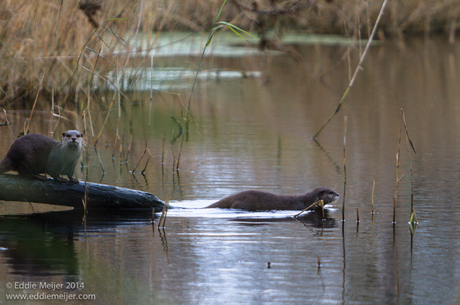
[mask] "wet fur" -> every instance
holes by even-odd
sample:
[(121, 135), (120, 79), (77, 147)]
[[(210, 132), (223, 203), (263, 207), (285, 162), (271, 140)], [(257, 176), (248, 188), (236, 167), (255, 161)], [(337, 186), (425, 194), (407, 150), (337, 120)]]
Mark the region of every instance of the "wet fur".
[(81, 139), (82, 134), (74, 130), (63, 133), (61, 142), (55, 140), (40, 134), (31, 134), (25, 135), (18, 139), (13, 143), (4, 159), (0, 163), (0, 173), (11, 171), (16, 171), (21, 175), (46, 180), (46, 177), (38, 175), (44, 173), (48, 174), (54, 179), (58, 181), (68, 181), (60, 177), (60, 175), (67, 175), (70, 182), (79, 183), (73, 176), (75, 167), (80, 157), (83, 144)]
[(324, 187), (319, 187), (308, 193), (298, 196), (278, 195), (266, 192), (250, 190), (231, 195), (205, 208), (215, 208), (240, 209), (250, 211), (279, 210), (302, 210), (308, 207), (314, 203), (322, 199), (326, 205), (338, 199), (339, 195), (332, 189)]

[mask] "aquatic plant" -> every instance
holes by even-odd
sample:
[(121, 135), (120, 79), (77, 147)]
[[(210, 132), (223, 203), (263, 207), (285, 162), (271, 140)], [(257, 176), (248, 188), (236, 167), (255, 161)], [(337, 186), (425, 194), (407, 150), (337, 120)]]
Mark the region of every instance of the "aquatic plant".
[(401, 178), (399, 174), (400, 164), (400, 149), (401, 141), (402, 121), (402, 114), (401, 117), (399, 129), (399, 133), (398, 146), (396, 156), (396, 183), (395, 192), (393, 196), (393, 224), (397, 223), (396, 222), (396, 207), (397, 197), (398, 193), (399, 183), (402, 178), (402, 175)]
[(157, 226), (158, 230), (160, 228), (165, 228), (166, 221), (167, 215), (167, 213), (169, 209), (169, 195), (166, 199), (165, 203), (163, 207), (162, 212)]
[(216, 17), (215, 17), (211, 32), (209, 34), (208, 38), (201, 54), (201, 57), (195, 75), (188, 101), (188, 105), (186, 110), (185, 121), (185, 133), (182, 137), (179, 151), (177, 160), (176, 171), (180, 170), (179, 169), (180, 161), (184, 140), (188, 132), (188, 128), (190, 120), (190, 109), (193, 92), (195, 88), (198, 77), (205, 53), (207, 48), (210, 44), (215, 34), (219, 32), (222, 28), (226, 27), (228, 28), (237, 35), (244, 39), (245, 39), (239, 32), (252, 36), (251, 34), (245, 31), (230, 23), (219, 21), (227, 0), (224, 1)]
[(344, 100), (345, 100), (357, 77), (358, 73), (361, 69), (362, 64), (366, 56), (370, 46), (372, 42), (381, 19), (385, 10), (388, 0), (384, 0), (381, 7), (380, 11), (371, 33), (369, 39), (356, 67), (355, 71), (351, 79), (347, 88), (341, 98), (336, 109), (329, 117), (316, 133), (313, 137), (313, 139), (316, 138), (323, 129), (333, 117), (340, 109)]
[(416, 213), (414, 207), (414, 198), (413, 173), (412, 164), (410, 156), (410, 152), (411, 148), (412, 150), (417, 156), (417, 153), (411, 139), (410, 139), (403, 109), (401, 109), (402, 117), (403, 124), (405, 129), (406, 143), (408, 155), (410, 172), (411, 184), (411, 205), (409, 221), (411, 232), (415, 232), (415, 229), (418, 223)]
[(413, 195), (414, 197), (413, 180), (413, 175), (412, 164), (410, 156), (410, 152), (411, 150), (417, 155), (415, 148), (411, 139), (410, 139), (406, 122), (403, 108), (401, 108), (401, 112), (400, 127), (398, 143), (398, 149), (396, 155), (396, 184), (395, 193), (393, 197), (393, 223), (396, 223), (396, 204), (398, 191), (399, 183), (403, 176), (399, 176), (400, 162), (400, 149), (402, 134), (401, 134), (403, 125), (404, 126), (405, 134), (409, 163), (410, 174), (411, 186), (411, 211), (409, 223), (411, 224), (411, 226), (417, 223), (417, 220), (414, 208)]
[(320, 208), (321, 206), (322, 212), (323, 221), (325, 219), (324, 214), (324, 206), (325, 204), (323, 200), (322, 199), (320, 200), (315, 202), (300, 212), (294, 215), (293, 217), (297, 217), (303, 213), (309, 210), (315, 210)]
[(373, 221), (374, 209), (374, 198), (375, 184), (375, 180), (373, 180), (372, 196), (371, 203), (372, 203), (372, 207), (371, 211), (372, 219)]
[(342, 210), (342, 221), (345, 221), (345, 205), (346, 189), (346, 185), (347, 181), (346, 176), (346, 142), (347, 122), (347, 116), (345, 116), (344, 119), (344, 130), (343, 149), (343, 163), (344, 183), (343, 199)]

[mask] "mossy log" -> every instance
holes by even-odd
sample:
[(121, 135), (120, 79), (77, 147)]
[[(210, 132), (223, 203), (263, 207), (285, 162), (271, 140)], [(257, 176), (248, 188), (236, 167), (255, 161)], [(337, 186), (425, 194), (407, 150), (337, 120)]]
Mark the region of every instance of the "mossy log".
[[(14, 175), (0, 175), (0, 201), (17, 201), (43, 203), (55, 205), (70, 206), (76, 209), (83, 209), (83, 205), (82, 201), (85, 193), (85, 183), (80, 181), (78, 184), (57, 182), (52, 179), (45, 181)], [(87, 188), (88, 194), (87, 211), (102, 209), (123, 210), (148, 210), (152, 211), (153, 207), (157, 213), (162, 210), (164, 203), (153, 194), (141, 191), (123, 188), (119, 187), (87, 182)]]

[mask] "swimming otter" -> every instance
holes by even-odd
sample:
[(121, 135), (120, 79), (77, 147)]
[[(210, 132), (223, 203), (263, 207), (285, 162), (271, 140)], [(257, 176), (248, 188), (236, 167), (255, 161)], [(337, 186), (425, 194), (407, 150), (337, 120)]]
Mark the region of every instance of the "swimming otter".
[[(35, 133), (25, 135), (15, 140), (4, 158), (0, 163), (0, 173), (11, 171), (16, 171), (21, 175), (37, 178), (43, 180), (49, 180), (44, 176), (38, 174), (43, 173), (49, 174), (55, 181), (78, 183), (78, 180), (73, 177), (75, 167), (80, 157), (83, 145), (82, 134), (76, 130), (69, 130), (62, 134), (62, 139), (60, 142), (40, 134)], [(67, 175), (69, 180), (61, 178), (60, 175)]]
[(339, 195), (338, 193), (331, 189), (326, 187), (319, 187), (306, 194), (296, 196), (278, 195), (261, 191), (249, 190), (234, 194), (224, 198), (205, 208), (223, 208), (240, 209), (250, 211), (279, 210), (303, 210), (321, 199), (327, 204), (331, 203), (338, 199)]

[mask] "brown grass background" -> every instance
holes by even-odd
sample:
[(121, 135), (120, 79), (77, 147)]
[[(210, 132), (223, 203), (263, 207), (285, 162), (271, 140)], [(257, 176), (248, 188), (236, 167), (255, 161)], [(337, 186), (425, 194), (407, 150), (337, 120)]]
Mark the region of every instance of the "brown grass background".
[[(154, 32), (181, 30), (209, 32), (213, 22), (223, 2), (214, 0), (123, 1), (107, 0), (64, 1), (56, 0), (3, 0), (0, 5), (0, 38), (1, 42), (0, 91), (0, 106), (4, 107), (14, 102), (34, 100), (36, 92), (40, 88), (41, 95), (48, 96), (53, 90), (55, 95), (68, 98), (78, 88), (84, 86), (90, 80), (88, 71), (81, 68), (78, 63), (94, 71), (102, 71), (124, 67), (130, 59), (129, 53), (135, 50), (124, 39), (129, 35), (140, 33), (151, 33), (154, 42)], [(355, 37), (368, 37), (380, 9), (382, 1), (345, 0), (341, 1), (310, 1), (311, 6), (299, 11), (295, 14), (277, 16), (275, 21), (284, 29), (323, 34), (333, 33)], [(458, 0), (392, 0), (388, 5), (379, 28), (379, 39), (391, 36), (402, 37), (417, 34), (429, 35), (442, 33), (455, 40), (455, 33), (460, 26), (460, 4)], [(250, 12), (241, 12), (231, 2), (227, 2), (224, 8), (220, 19), (234, 24), (246, 30), (252, 30), (254, 25)], [(101, 4), (101, 9), (96, 11), (93, 17), (101, 26), (97, 29), (92, 26), (87, 17), (79, 7), (80, 3)], [(96, 54), (103, 48), (123, 50), (127, 53), (103, 59)], [(259, 9), (270, 10), (284, 8), (289, 1), (270, 4), (266, 1), (259, 1)], [(239, 0), (242, 5), (250, 6), (253, 1)]]

